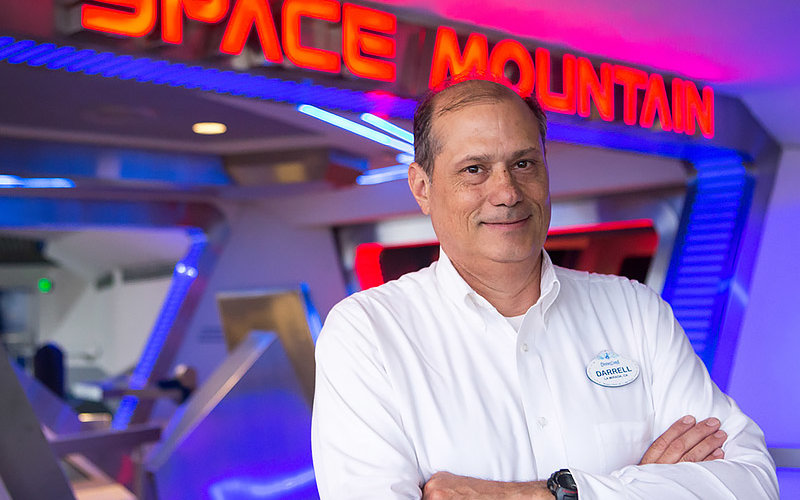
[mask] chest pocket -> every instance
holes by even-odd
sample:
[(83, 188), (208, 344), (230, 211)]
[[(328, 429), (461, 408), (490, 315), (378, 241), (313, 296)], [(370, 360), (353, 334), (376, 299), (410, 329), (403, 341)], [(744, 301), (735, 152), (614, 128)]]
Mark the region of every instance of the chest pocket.
[(625, 466), (638, 464), (641, 458), (653, 440), (651, 423), (647, 421), (619, 421), (615, 422), (598, 423), (594, 425), (596, 433), (604, 459), (605, 467), (604, 473), (609, 473)]

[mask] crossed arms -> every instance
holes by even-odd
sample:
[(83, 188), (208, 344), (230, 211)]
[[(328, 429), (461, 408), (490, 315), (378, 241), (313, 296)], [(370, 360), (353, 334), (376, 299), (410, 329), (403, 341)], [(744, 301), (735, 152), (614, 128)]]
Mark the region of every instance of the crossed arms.
[[(482, 474), (431, 467), (409, 437), (409, 421), (404, 417), (397, 392), (398, 377), (393, 380), (381, 349), (368, 313), (354, 306), (332, 311), (317, 345), (317, 380), (312, 431), (312, 441), (317, 482), (322, 499), (417, 499), (436, 500), (450, 498), (553, 498), (542, 481), (520, 482), (487, 481), (473, 477)], [(577, 483), (581, 500), (625, 498), (690, 498), (695, 499), (778, 498), (777, 479), (760, 430), (711, 381), (666, 305), (654, 298), (652, 315), (658, 319), (660, 334), (649, 341), (651, 372), (659, 375), (652, 380), (654, 406), (657, 410), (652, 429), (663, 434), (647, 447), (638, 448), (639, 457), (609, 472), (575, 467), (573, 458), (568, 465)], [(679, 420), (685, 414), (700, 416), (701, 422)], [(484, 477), (503, 478), (502, 474), (486, 472)], [(475, 429), (476, 440), (483, 431)], [(506, 479), (523, 475), (506, 474)]]

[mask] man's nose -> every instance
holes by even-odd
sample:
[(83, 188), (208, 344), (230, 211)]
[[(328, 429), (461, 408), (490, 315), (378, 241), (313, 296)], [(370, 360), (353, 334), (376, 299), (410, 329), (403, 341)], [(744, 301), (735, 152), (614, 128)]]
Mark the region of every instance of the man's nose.
[(489, 181), (489, 195), (488, 199), (490, 203), (496, 206), (513, 206), (521, 200), (521, 194), (517, 180), (508, 168), (503, 167), (493, 169)]

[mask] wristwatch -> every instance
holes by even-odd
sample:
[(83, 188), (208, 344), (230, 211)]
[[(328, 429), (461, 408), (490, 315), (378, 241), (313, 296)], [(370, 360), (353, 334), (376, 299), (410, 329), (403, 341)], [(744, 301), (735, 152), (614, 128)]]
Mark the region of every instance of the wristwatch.
[(567, 469), (562, 469), (553, 473), (548, 480), (547, 483), (548, 488), (553, 494), (557, 500), (578, 500), (578, 495), (577, 486), (572, 476), (571, 472)]

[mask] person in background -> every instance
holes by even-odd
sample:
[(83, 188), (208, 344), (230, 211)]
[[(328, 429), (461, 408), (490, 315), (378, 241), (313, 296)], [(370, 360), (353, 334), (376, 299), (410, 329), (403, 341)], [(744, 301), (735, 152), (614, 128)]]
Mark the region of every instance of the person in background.
[(316, 346), (316, 387), (312, 424), (312, 448), (318, 488), (322, 499), (681, 499), (778, 499), (777, 476), (759, 427), (713, 384), (669, 307), (654, 291), (629, 279), (570, 270), (554, 266), (543, 247), (550, 222), (549, 174), (545, 150), (546, 117), (536, 101), (495, 82), (476, 79), (450, 82), (421, 101), (414, 118), (415, 162), (409, 168), (409, 187), (423, 213), (429, 215), (441, 246), (440, 260), (429, 267), (343, 300), (330, 312)]

